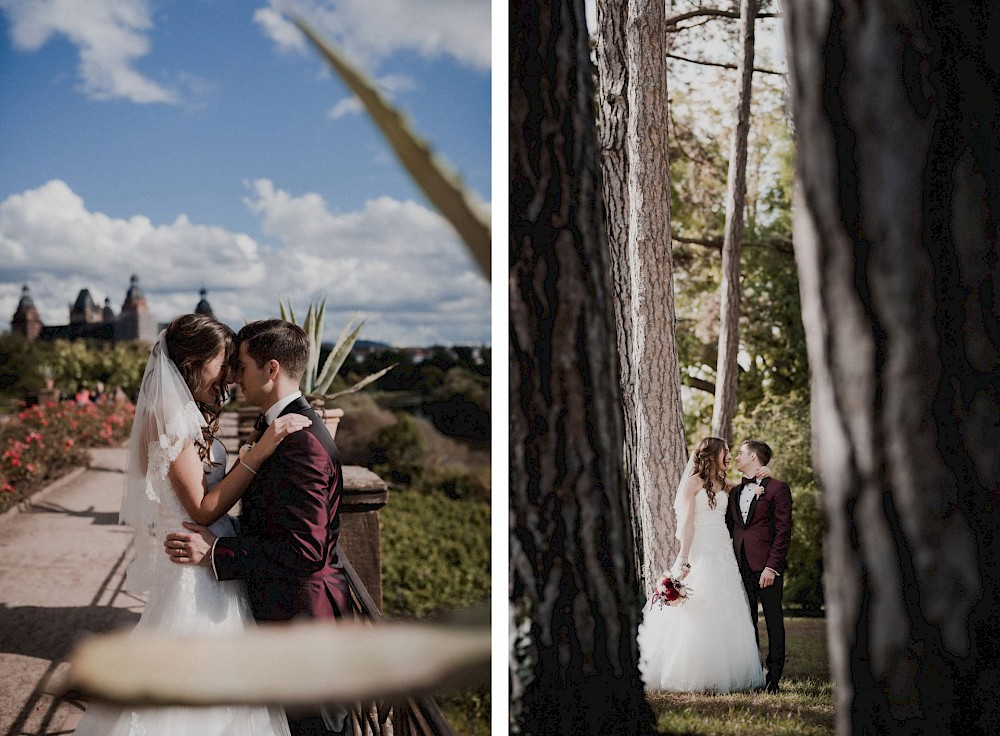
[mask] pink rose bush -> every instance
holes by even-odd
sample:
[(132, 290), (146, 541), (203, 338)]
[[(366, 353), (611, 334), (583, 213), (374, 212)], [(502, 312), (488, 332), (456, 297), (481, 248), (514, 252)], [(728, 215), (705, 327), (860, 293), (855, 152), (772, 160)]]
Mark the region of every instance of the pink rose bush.
[(31, 496), (35, 492), (74, 467), (85, 466), (89, 460), (88, 448), (118, 445), (128, 439), (135, 408), (131, 403), (102, 403), (79, 406), (72, 402), (48, 403), (23, 408), (0, 424), (0, 512)]

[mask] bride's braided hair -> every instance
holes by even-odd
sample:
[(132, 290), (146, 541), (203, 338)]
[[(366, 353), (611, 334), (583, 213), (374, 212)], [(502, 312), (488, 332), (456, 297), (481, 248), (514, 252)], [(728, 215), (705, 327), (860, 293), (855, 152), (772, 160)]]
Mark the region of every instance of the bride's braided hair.
[(716, 492), (714, 487), (716, 480), (724, 486), (725, 482), (725, 469), (718, 464), (717, 459), (720, 452), (728, 449), (727, 443), (722, 439), (714, 437), (706, 437), (699, 441), (693, 450), (695, 474), (704, 481), (703, 487), (707, 494), (710, 508), (714, 509), (716, 505)]

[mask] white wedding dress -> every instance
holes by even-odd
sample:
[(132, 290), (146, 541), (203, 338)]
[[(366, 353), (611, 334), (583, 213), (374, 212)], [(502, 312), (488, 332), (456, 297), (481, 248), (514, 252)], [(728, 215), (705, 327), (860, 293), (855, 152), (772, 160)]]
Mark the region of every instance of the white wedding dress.
[(709, 507), (707, 493), (699, 490), (694, 501), (695, 524), (689, 559), (691, 570), (684, 582), (690, 587), (690, 598), (681, 606), (662, 606), (649, 600), (643, 608), (643, 620), (639, 627), (638, 642), (640, 657), (639, 668), (647, 689), (674, 692), (712, 692), (723, 693), (746, 690), (763, 686), (765, 679), (748, 610), (748, 601), (739, 572), (725, 518), (728, 495), (725, 491), (716, 492), (714, 509)]
[[(226, 637), (239, 635), (255, 626), (241, 581), (217, 581), (210, 567), (173, 563), (162, 549), (162, 541), (170, 531), (184, 531), (181, 522), (189, 519), (179, 500), (169, 487), (169, 481), (158, 472), (156, 458), (150, 457), (150, 485), (157, 499), (148, 501), (154, 509), (150, 539), (160, 545), (159, 554), (150, 558), (151, 565), (148, 602), (134, 631), (182, 636), (189, 635)], [(90, 705), (75, 732), (76, 736), (288, 736), (289, 730), (283, 709), (276, 707), (224, 706), (199, 708), (173, 707), (132, 709), (95, 703)], [(213, 459), (221, 463), (207, 471), (206, 480), (211, 488), (225, 473), (225, 449), (217, 439), (212, 448)], [(225, 515), (209, 527), (216, 536), (234, 535), (233, 519)], [(169, 449), (159, 465), (164, 474), (172, 453)], [(213, 661), (200, 661), (190, 665), (213, 670)]]

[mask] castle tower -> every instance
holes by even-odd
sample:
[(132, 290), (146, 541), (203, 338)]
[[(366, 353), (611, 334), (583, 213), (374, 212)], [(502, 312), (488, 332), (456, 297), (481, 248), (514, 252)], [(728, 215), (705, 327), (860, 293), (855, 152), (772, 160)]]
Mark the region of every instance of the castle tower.
[(76, 300), (70, 309), (70, 324), (88, 324), (99, 323), (103, 321), (103, 316), (102, 312), (96, 305), (88, 289), (85, 288), (80, 291)]
[(208, 292), (203, 287), (200, 291), (200, 300), (196, 306), (195, 313), (212, 317), (214, 317), (213, 311), (206, 297)]
[(111, 306), (110, 298), (106, 297), (104, 304), (103, 313), (103, 323), (114, 323), (116, 319), (115, 314)]
[(22, 295), (16, 310), (12, 318), (11, 325), (12, 332), (20, 333), (26, 337), (29, 342), (37, 339), (42, 329), (43, 324), (31, 297), (29, 286), (23, 285)]
[(133, 340), (137, 339), (152, 343), (157, 339), (157, 323), (149, 308), (144, 295), (138, 284), (138, 276), (132, 275), (130, 281), (130, 287), (122, 306), (118, 321), (116, 336), (116, 340)]

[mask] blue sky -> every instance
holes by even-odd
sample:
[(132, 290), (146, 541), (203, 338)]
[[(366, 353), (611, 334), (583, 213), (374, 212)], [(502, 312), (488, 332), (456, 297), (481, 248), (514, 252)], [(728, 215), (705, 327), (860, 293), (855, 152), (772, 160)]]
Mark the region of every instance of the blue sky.
[(69, 304), (83, 287), (118, 311), (134, 272), (160, 322), (193, 309), (203, 287), (218, 317), (237, 329), (246, 320), (275, 316), (280, 298), (303, 312), (310, 299), (328, 297), (328, 338), (355, 312), (368, 318), (362, 337), (402, 345), (490, 343), (490, 288), (451, 229), (414, 187), (375, 128), (277, 8), (292, 5), (368, 72), (483, 203), (491, 203), (490, 8), (489, 0), (252, 0), (0, 0), (0, 325), (11, 316), (26, 282), (46, 324), (66, 324)]

